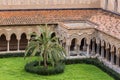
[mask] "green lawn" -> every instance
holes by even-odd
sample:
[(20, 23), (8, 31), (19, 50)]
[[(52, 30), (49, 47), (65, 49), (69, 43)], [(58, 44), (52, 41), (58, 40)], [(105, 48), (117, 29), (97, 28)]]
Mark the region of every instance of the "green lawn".
[(77, 64), (67, 65), (64, 73), (63, 74), (48, 76), (42, 76), (35, 74), (33, 74), (25, 72), (24, 68), (24, 64), (25, 65), (27, 61), (22, 58), (3, 58), (5, 59), (0, 59), (0, 80), (115, 80), (109, 76), (98, 68), (92, 65), (82, 64)]

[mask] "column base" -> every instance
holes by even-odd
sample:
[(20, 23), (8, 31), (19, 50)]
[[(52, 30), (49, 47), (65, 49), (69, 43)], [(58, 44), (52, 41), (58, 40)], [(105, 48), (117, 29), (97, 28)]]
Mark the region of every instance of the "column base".
[(93, 51), (92, 50), (91, 55), (95, 55), (95, 51)]

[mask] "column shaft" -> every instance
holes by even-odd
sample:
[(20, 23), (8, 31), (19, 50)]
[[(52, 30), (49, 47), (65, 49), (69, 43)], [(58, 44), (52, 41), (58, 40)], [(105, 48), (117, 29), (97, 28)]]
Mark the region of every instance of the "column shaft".
[(104, 58), (104, 46), (101, 46), (101, 57)]
[(106, 49), (106, 60), (109, 61), (109, 49)]
[(111, 52), (111, 62), (114, 66), (114, 52)]
[(9, 41), (7, 41), (7, 49), (8, 53), (10, 50), (9, 45)]
[(87, 47), (86, 44), (86, 40), (84, 39), (83, 51), (86, 51)]
[(92, 54), (95, 54), (95, 42), (93, 40), (92, 47)]
[(70, 55), (70, 46), (68, 45), (66, 45), (66, 49), (67, 57), (71, 56)]
[(17, 50), (19, 51), (20, 49), (20, 40), (18, 40)]
[(119, 58), (120, 57), (116, 56), (116, 65), (119, 66), (120, 62), (119, 63)]
[(87, 57), (91, 56), (89, 55), (90, 53), (90, 45), (88, 43), (87, 48)]
[(97, 44), (97, 54), (99, 54), (100, 48), (100, 44)]
[(77, 45), (77, 54), (79, 57), (79, 49), (80, 45)]

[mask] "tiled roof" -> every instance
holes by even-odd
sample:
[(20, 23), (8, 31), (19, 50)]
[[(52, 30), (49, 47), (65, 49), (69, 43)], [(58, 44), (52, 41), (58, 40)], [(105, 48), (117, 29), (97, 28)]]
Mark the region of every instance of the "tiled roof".
[(100, 10), (37, 10), (39, 11), (35, 10), (33, 11), (0, 11), (0, 25), (22, 25), (27, 24), (25, 25), (33, 24), (50, 23), (56, 23), (60, 21), (73, 20), (88, 20), (99, 25), (100, 26), (96, 28), (98, 29), (105, 32), (106, 33), (107, 33), (120, 39), (120, 16), (107, 12)]
[(111, 35), (120, 39), (120, 16), (110, 13), (101, 11), (98, 12), (98, 13), (90, 17), (92, 18), (88, 19), (92, 22), (96, 23), (100, 26), (97, 27), (97, 29), (102, 31), (106, 33)]
[(86, 15), (91, 16), (91, 15), (96, 13), (98, 11), (94, 10), (41, 10), (39, 11), (4, 11), (2, 12), (1, 10), (0, 15), (0, 25), (12, 25), (16, 24), (20, 25), (25, 24), (34, 24), (49, 23), (54, 23), (59, 21), (68, 20), (80, 20), (86, 18)]

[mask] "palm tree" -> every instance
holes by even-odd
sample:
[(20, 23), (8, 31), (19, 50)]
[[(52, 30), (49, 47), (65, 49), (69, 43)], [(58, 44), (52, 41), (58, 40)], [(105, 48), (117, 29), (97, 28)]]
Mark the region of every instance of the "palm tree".
[(27, 47), (25, 51), (25, 56), (27, 56), (27, 54), (31, 53), (32, 56), (35, 56), (38, 52), (39, 56), (38, 55), (39, 59), (39, 64), (40, 66), (40, 62), (43, 61), (44, 65), (44, 67), (47, 67), (48, 66), (47, 62), (50, 61), (53, 66), (58, 62), (65, 57), (65, 51), (61, 45), (59, 44), (58, 39), (56, 36), (52, 37), (51, 35), (52, 33), (50, 29), (51, 28), (47, 26), (47, 23), (46, 25), (40, 28), (41, 35), (38, 35), (34, 33), (31, 34), (33, 37)]

